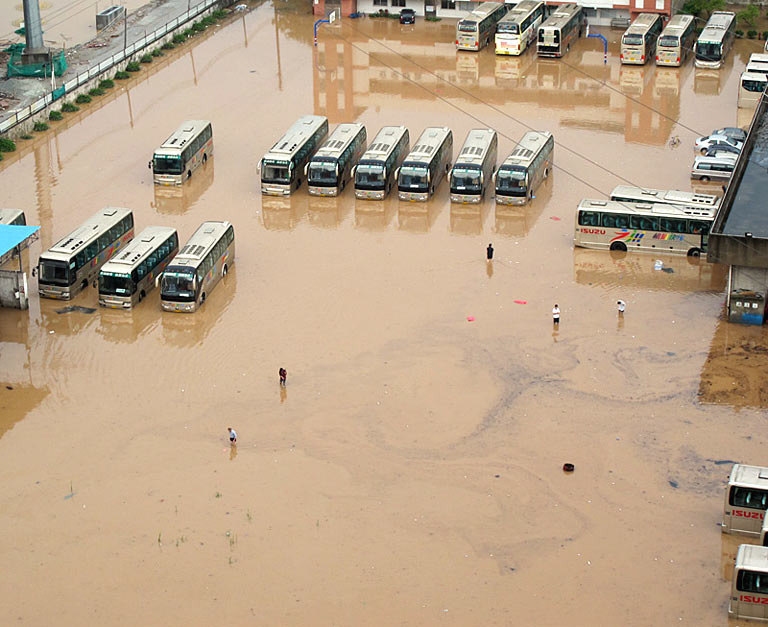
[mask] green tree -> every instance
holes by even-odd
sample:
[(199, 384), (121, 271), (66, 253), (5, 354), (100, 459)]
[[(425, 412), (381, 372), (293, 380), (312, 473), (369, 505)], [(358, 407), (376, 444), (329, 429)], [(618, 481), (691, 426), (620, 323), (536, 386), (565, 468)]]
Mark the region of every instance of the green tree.
[(708, 20), (712, 12), (725, 9), (725, 0), (687, 0), (683, 6), (681, 13), (690, 14)]
[(737, 19), (749, 26), (755, 26), (757, 18), (759, 17), (759, 9), (757, 5), (749, 4), (744, 10), (740, 11), (736, 14)]

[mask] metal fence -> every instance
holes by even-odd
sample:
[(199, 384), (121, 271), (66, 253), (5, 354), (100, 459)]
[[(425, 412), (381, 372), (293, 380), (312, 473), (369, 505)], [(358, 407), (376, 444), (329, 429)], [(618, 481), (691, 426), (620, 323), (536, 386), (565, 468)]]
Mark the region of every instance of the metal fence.
[(97, 64), (67, 81), (60, 87), (24, 108), (15, 111), (6, 119), (0, 122), (0, 133), (6, 132), (47, 107), (55, 101), (86, 83), (159, 40), (182, 25), (190, 21), (208, 9), (220, 2), (220, 0), (202, 0), (201, 2), (168, 23)]

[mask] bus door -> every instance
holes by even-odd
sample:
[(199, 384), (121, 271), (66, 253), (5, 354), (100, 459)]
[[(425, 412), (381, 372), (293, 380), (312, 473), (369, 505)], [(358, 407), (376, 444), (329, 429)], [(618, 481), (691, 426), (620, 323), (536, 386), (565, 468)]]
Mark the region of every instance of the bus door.
[(765, 621), (768, 620), (768, 547), (744, 544), (739, 547), (734, 568), (731, 597), (728, 612), (731, 617)]

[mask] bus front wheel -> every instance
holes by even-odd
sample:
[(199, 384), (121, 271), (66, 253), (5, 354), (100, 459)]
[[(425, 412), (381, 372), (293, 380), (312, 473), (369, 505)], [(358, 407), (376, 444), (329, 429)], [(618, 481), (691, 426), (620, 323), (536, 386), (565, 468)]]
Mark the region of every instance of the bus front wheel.
[(223, 267), (222, 272), (222, 276), (226, 276), (228, 272), (228, 268), (226, 264)]
[(622, 242), (613, 242), (610, 246), (610, 250), (613, 251), (617, 251), (626, 252), (627, 250), (626, 244)]
[(206, 299), (206, 295), (204, 291), (201, 296), (200, 305), (202, 305), (204, 304)]
[(207, 163), (208, 157), (206, 156), (208, 155), (204, 153), (203, 158), (203, 163)]
[(187, 177), (185, 178), (190, 179), (191, 177), (191, 170), (188, 170), (187, 175)]
[(690, 257), (699, 257), (702, 251), (698, 248), (692, 248), (687, 252), (687, 256)]
[(711, 179), (707, 176), (703, 176), (699, 179), (704, 182), (707, 182)]
[(81, 290), (84, 290), (88, 288), (88, 279), (84, 279), (81, 285)]
[(139, 302), (141, 302), (146, 296), (146, 294), (144, 290), (142, 290), (139, 295)]

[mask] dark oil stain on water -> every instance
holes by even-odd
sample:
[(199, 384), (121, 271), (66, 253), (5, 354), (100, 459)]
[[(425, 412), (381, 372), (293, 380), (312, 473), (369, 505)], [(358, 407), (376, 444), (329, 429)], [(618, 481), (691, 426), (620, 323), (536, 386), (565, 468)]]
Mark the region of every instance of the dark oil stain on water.
[[(161, 313), (157, 290), (133, 310), (57, 315), (62, 306), (97, 307), (92, 287), (67, 304), (32, 298), (29, 312), (0, 311), (0, 381), (14, 389), (0, 388), (0, 520), (6, 596), (0, 614), (2, 624), (265, 624), (481, 624), (594, 625), (597, 606), (604, 625), (725, 625), (733, 547), (720, 537), (723, 486), (730, 468), (712, 460), (764, 464), (766, 332), (723, 322), (725, 269), (682, 257), (658, 256), (674, 273), (654, 271), (656, 255), (620, 255), (572, 248), (574, 210), (581, 197), (601, 197), (621, 182), (688, 190), (694, 136), (735, 122), (735, 90), (751, 41), (738, 42), (725, 70), (705, 82), (690, 65), (674, 71), (618, 66), (618, 31), (611, 32), (607, 66), (598, 40), (580, 40), (563, 62), (455, 52), (452, 20), (402, 27), (394, 20), (363, 19), (321, 29), (317, 55), (311, 46), (313, 17), (265, 4), (197, 43), (174, 52), (110, 95), (25, 145), (0, 165), (3, 206), (21, 207), (42, 230), (31, 259), (102, 206), (130, 206), (138, 227), (175, 225), (184, 241), (204, 219), (230, 219), (236, 227), (237, 259), (232, 271), (195, 315)], [(500, 159), (529, 126), (555, 133), (557, 168), (530, 205), (516, 208), (450, 206), (445, 182), (426, 204), (356, 201), (349, 189), (338, 199), (316, 200), (303, 190), (288, 199), (261, 198), (256, 170), (259, 158), (297, 116), (312, 112), (367, 125), (370, 138), (383, 124), (407, 124), (413, 140), (427, 124), (452, 127), (457, 151), (469, 129), (488, 125), (500, 130)], [(180, 190), (154, 189), (146, 165), (154, 148), (187, 117), (213, 120), (216, 156)], [(237, 457), (230, 455), (226, 426), (238, 430)], [(563, 310), (559, 330), (551, 327), (553, 302)], [(489, 273), (484, 249), (490, 241), (497, 250)], [(285, 366), (289, 385), (281, 392), (276, 372)], [(580, 468), (572, 476), (561, 471), (564, 459)], [(625, 317), (617, 318), (616, 300), (628, 302)]]

